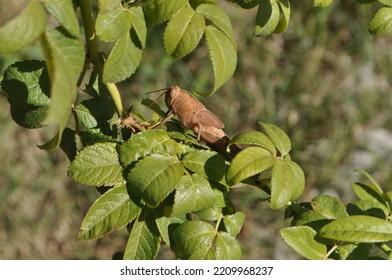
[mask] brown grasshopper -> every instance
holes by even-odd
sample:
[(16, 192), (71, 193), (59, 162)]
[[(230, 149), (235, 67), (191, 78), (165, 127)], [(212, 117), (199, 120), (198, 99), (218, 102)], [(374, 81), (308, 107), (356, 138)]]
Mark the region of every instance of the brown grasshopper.
[(158, 124), (164, 124), (175, 115), (177, 115), (182, 125), (194, 131), (197, 136), (197, 139), (218, 150), (230, 158), (232, 158), (240, 149), (236, 146), (232, 144), (230, 153), (227, 149), (230, 139), (222, 129), (225, 127), (223, 122), (216, 115), (211, 112), (200, 102), (188, 92), (176, 86), (173, 86), (165, 92), (165, 102), (169, 110), (168, 115)]

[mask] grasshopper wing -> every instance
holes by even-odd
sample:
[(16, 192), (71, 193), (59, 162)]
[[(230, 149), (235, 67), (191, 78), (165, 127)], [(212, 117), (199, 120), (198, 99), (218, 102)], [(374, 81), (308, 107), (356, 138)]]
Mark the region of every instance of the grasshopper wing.
[(202, 126), (207, 126), (214, 127), (218, 129), (224, 128), (225, 126), (223, 122), (221, 121), (219, 117), (218, 117), (207, 109), (205, 107), (197, 112), (197, 123)]

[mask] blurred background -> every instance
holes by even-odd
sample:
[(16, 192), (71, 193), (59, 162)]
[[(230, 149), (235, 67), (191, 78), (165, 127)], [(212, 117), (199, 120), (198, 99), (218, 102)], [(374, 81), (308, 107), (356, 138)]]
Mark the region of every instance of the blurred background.
[[(376, 179), (385, 190), (392, 190), (392, 57), (391, 52), (392, 36), (372, 37), (368, 32), (368, 25), (376, 9), (377, 5), (357, 5), (354, 0), (336, 1), (326, 9), (314, 9), (311, 1), (293, 1), (289, 29), (283, 34), (277, 34), (264, 38), (252, 38), (256, 9), (244, 10), (223, 0), (218, 3), (230, 16), (238, 45), (238, 64), (235, 76), (212, 96), (199, 99), (226, 123), (226, 133), (232, 136), (244, 130), (257, 129), (257, 120), (275, 124), (287, 132), (292, 142), (292, 159), (300, 164), (306, 175), (306, 189), (300, 201), (308, 201), (320, 193), (334, 195), (346, 203), (355, 199), (351, 187), (352, 181), (365, 180), (352, 170), (357, 168), (364, 169)], [(76, 238), (82, 219), (99, 194), (95, 189), (74, 183), (67, 176), (68, 160), (61, 151), (47, 152), (39, 150), (36, 145), (44, 142), (45, 131), (24, 129), (16, 125), (10, 117), (9, 107), (5, 94), (0, 93), (0, 259), (110, 259), (114, 253), (125, 249), (126, 233), (123, 229), (100, 240), (81, 241)], [(165, 55), (162, 40), (163, 26), (157, 26), (149, 38), (141, 66), (132, 78), (120, 83), (119, 87), (127, 107), (134, 105), (134, 111), (151, 114), (140, 103), (146, 92), (176, 84), (190, 91), (194, 86), (207, 83), (212, 71), (204, 43), (192, 54), (177, 62)], [(246, 213), (246, 220), (240, 236), (244, 259), (295, 259), (300, 257), (280, 238), (279, 229), (290, 224), (283, 216), (283, 211), (270, 211), (267, 202), (260, 202), (253, 188), (239, 188), (231, 193), (237, 209)], [(7, 66), (17, 60), (43, 58), (36, 45), (14, 54), (0, 57), (1, 74)], [(24, 1), (0, 1), (0, 26), (23, 8)], [(164, 247), (158, 258), (174, 258)], [(1, 2), (7, 2), (7, 10)]]

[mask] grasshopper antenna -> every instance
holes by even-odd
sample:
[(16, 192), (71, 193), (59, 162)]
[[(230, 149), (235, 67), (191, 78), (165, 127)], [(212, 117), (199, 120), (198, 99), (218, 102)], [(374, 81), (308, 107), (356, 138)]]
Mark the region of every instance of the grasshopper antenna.
[(169, 89), (170, 88), (164, 88), (162, 89), (156, 90), (148, 92), (145, 94), (150, 94), (158, 92), (163, 91), (163, 93), (161, 93), (158, 97), (153, 100), (152, 100), (151, 104), (146, 108), (152, 108), (150, 107), (154, 105), (152, 104), (156, 104), (156, 101), (164, 95)]

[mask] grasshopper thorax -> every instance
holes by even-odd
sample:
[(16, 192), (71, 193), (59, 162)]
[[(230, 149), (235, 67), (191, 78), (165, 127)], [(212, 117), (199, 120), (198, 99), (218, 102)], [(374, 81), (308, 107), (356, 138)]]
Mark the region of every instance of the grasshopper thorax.
[(172, 106), (175, 101), (178, 97), (181, 90), (178, 86), (173, 86), (166, 92), (165, 97), (165, 101), (166, 105), (168, 108), (172, 108)]

